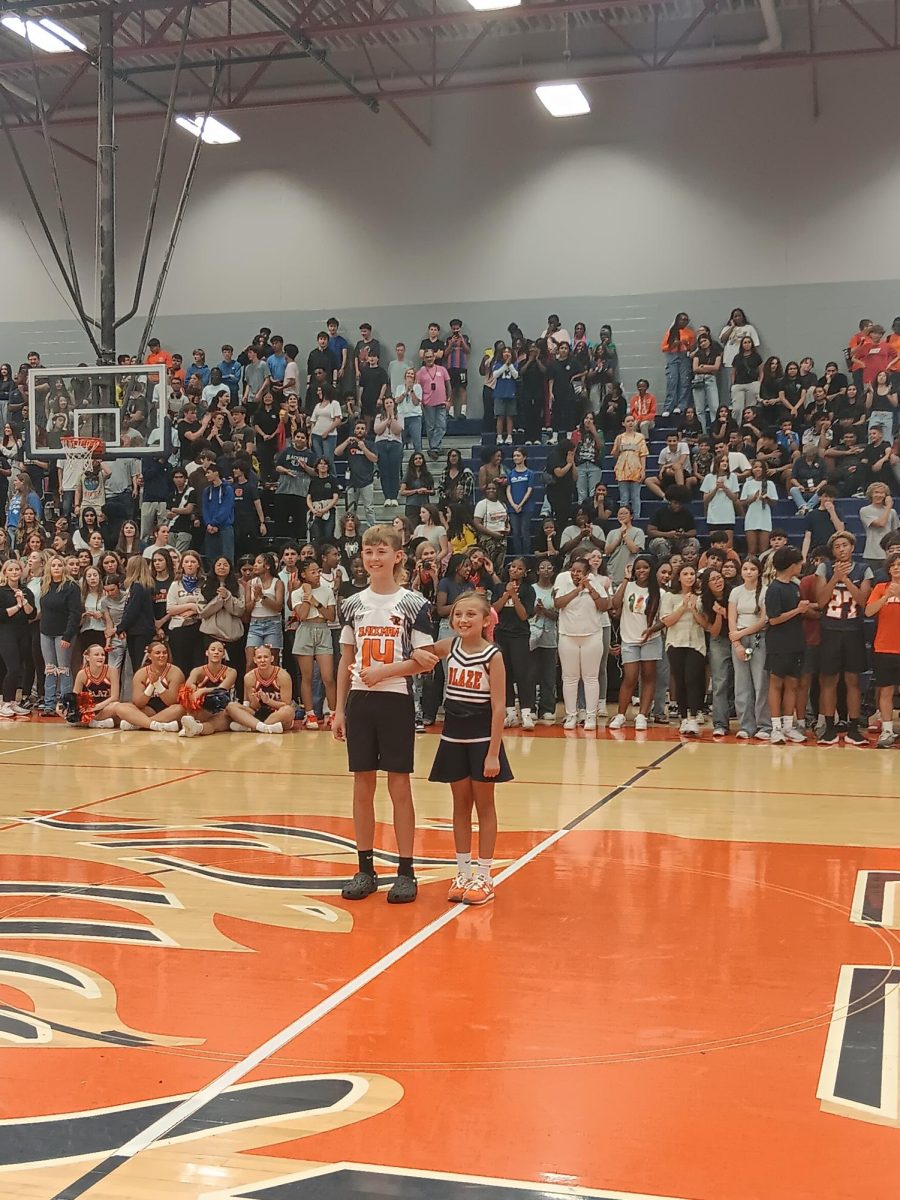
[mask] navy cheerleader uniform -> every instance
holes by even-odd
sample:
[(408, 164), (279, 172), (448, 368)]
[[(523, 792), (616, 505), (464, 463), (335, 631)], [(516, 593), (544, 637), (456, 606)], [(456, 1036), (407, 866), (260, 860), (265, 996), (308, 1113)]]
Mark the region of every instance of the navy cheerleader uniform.
[(475, 654), (468, 654), (463, 650), (460, 638), (454, 638), (446, 663), (447, 680), (444, 708), (444, 724), (437, 753), (429, 777), (429, 781), (451, 783), (466, 779), (486, 783), (511, 782), (513, 776), (502, 742), (499, 751), (500, 774), (491, 778), (484, 777), (484, 764), (491, 738), (492, 712), (490, 692), (489, 665), (492, 658), (501, 652), (495, 644), (489, 644)]

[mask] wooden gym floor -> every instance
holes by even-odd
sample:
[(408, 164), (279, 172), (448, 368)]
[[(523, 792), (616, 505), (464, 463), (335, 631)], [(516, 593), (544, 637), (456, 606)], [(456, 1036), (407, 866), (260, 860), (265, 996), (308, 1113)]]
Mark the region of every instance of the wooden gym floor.
[[(701, 742), (684, 746), (669, 732), (592, 736), (555, 729), (506, 739), (517, 781), (499, 788), (499, 881), (495, 905), (476, 911), (446, 904), (453, 864), (447, 788), (425, 782), (437, 739), (418, 738), (419, 901), (390, 909), (381, 894), (355, 906), (340, 900), (340, 883), (355, 867), (344, 751), (326, 733), (182, 740), (166, 735), (77, 730), (37, 720), (4, 723), (0, 732), (0, 1199), (5, 1200), (226, 1200), (543, 1200), (574, 1196), (720, 1200), (887, 1200), (900, 1194), (900, 758), (891, 752)], [(391, 849), (389, 825), (379, 825), (378, 848)]]

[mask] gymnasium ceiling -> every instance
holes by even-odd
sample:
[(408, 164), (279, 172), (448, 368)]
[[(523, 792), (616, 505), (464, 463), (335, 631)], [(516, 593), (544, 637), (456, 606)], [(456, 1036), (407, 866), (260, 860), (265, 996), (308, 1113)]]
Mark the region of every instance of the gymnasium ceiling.
[[(0, 25), (0, 102), (20, 126), (36, 122), (35, 95), (42, 99), (51, 124), (62, 126), (94, 122), (96, 99), (95, 57), (101, 8), (112, 9), (117, 112), (124, 120), (164, 110), (186, 23), (187, 32), (178, 92), (179, 111), (204, 111), (215, 76), (214, 110), (225, 121), (229, 112), (344, 101), (359, 103), (348, 82), (366, 97), (398, 107), (409, 101), (472, 90), (511, 87), (568, 77), (585, 81), (644, 72), (788, 67), (816, 71), (821, 63), (852, 57), (894, 54), (898, 51), (898, 0), (524, 0), (520, 8), (479, 13), (465, 0), (200, 0), (190, 4), (145, 0), (5, 4), (0, 0), (0, 15), (52, 19), (77, 35), (88, 50), (60, 53), (31, 52), (27, 42)], [(331, 74), (321, 60), (322, 55), (341, 77)]]

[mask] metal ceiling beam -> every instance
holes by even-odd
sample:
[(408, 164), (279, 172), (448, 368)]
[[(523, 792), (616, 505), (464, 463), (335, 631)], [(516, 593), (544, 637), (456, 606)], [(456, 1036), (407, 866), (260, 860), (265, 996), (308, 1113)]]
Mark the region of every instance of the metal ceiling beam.
[(718, 5), (718, 0), (708, 0), (703, 8), (680, 35), (676, 41), (662, 56), (658, 61), (657, 68), (665, 67), (674, 55), (686, 42), (691, 35), (716, 9)]
[[(855, 58), (863, 60), (889, 54), (900, 54), (900, 46), (878, 46), (866, 48), (788, 52), (773, 54), (757, 54), (748, 46), (748, 53), (709, 62), (669, 62), (665, 66), (647, 67), (640, 64), (618, 66), (610, 70), (579, 71), (578, 77), (581, 82), (587, 82), (652, 74), (658, 75), (694, 71), (756, 70), (783, 69)], [(275, 100), (262, 99), (242, 105), (245, 111), (265, 111), (285, 108), (340, 103), (353, 98), (341, 93), (317, 94), (311, 95), (305, 90), (292, 97), (285, 97)], [(533, 88), (538, 80), (536, 73), (527, 77), (486, 81), (468, 81), (463, 78), (442, 89), (439, 95), (446, 96), (481, 91), (494, 91), (510, 88)], [(432, 86), (389, 88), (380, 93), (380, 98), (385, 102), (427, 97), (436, 94)], [(51, 123), (59, 127), (92, 125), (97, 118), (86, 114), (59, 118)], [(124, 111), (117, 114), (117, 120), (126, 122), (157, 118), (158, 111)], [(33, 123), (24, 123), (11, 128), (13, 132), (38, 127)], [(212, 108), (213, 113), (229, 113), (227, 104)]]
[(886, 48), (891, 48), (891, 43), (858, 9), (850, 0), (839, 0), (845, 9), (850, 12), (863, 27), (868, 30), (879, 43)]
[[(267, 71), (270, 64), (261, 58), (261, 64), (258, 68), (231, 99), (229, 103), (237, 107), (245, 97), (250, 93)], [(292, 29), (299, 32), (307, 15), (311, 12), (318, 0), (308, 0), (292, 24)], [(271, 59), (275, 61), (275, 58), (284, 47), (290, 44), (289, 40), (285, 38), (275, 44), (270, 52)]]
[(283, 35), (300, 48), (306, 51), (336, 80), (354, 97), (367, 106), (376, 115), (379, 109), (377, 100), (361, 92), (350, 78), (328, 61), (327, 52), (315, 46), (312, 42), (309, 32), (296, 30), (268, 8), (261, 0), (246, 0), (249, 4), (281, 31)]
[[(307, 38), (320, 40), (336, 37), (356, 37), (362, 33), (387, 35), (412, 31), (428, 31), (442, 28), (526, 20), (533, 17), (562, 15), (651, 6), (655, 8), (664, 4), (666, 0), (539, 0), (539, 2), (503, 12), (492, 11), (480, 12), (474, 9), (455, 12), (439, 12), (410, 18), (398, 17), (388, 20), (377, 14), (375, 20), (338, 24), (321, 24), (307, 27), (302, 31)], [(189, 51), (212, 51), (258, 44), (273, 44), (286, 40), (286, 33), (277, 28), (255, 32), (190, 39)], [(113, 52), (115, 61), (177, 54), (177, 43), (169, 41), (154, 41), (142, 46), (117, 46)], [(72, 67), (72, 55), (68, 53), (48, 54), (41, 55), (42, 66)], [(23, 64), (21, 58), (0, 63), (0, 71), (15, 70)], [(387, 13), (392, 6), (388, 5), (383, 12)]]

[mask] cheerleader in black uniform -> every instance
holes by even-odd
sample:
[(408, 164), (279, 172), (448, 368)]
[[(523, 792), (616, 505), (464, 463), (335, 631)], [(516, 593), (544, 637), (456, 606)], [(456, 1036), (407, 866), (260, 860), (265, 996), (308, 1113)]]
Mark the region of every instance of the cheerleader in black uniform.
[(231, 702), (225, 710), (231, 732), (254, 732), (279, 735), (288, 732), (292, 729), (295, 713), (292, 697), (292, 683), (288, 673), (276, 665), (275, 652), (272, 647), (264, 645), (253, 648), (255, 667), (244, 676), (244, 704)]
[(64, 699), (67, 708), (66, 719), (70, 724), (86, 726), (94, 729), (112, 728), (116, 725), (112, 711), (119, 698), (119, 673), (117, 669), (108, 665), (104, 646), (92, 643), (84, 652), (82, 669), (76, 675), (72, 694)]
[(180, 719), (181, 729), (179, 736), (187, 738), (210, 735), (228, 730), (229, 719), (225, 709), (232, 699), (237, 676), (236, 670), (225, 663), (226, 649), (223, 642), (214, 639), (206, 649), (206, 665), (194, 668), (179, 695), (179, 700), (187, 711)]
[[(513, 777), (502, 741), (506, 690), (505, 668), (499, 648), (484, 637), (492, 616), (489, 601), (481, 593), (463, 592), (451, 606), (450, 625), (456, 636), (435, 643), (434, 654), (446, 660), (445, 718), (441, 738), (429, 780), (450, 783), (453, 797), (453, 820), (458, 872), (447, 897), (452, 902), (480, 905), (490, 902), (494, 895), (491, 872), (497, 829), (494, 783), (511, 781)], [(471, 854), (473, 805), (479, 816), (478, 858), (474, 874)]]

